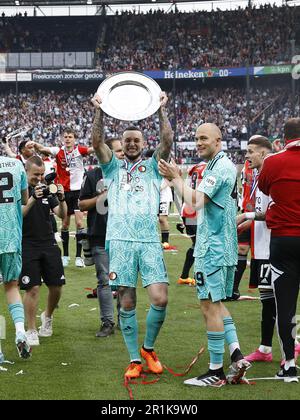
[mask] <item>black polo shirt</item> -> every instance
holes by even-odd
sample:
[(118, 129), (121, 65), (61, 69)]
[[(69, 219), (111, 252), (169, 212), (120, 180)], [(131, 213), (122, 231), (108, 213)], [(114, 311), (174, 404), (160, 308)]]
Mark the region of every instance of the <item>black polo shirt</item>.
[[(96, 207), (88, 211), (87, 220), (87, 224), (89, 239), (91, 247), (98, 246), (105, 247), (105, 242), (107, 223), (107, 211), (101, 212), (106, 214), (99, 214)], [(103, 179), (102, 170), (99, 167), (87, 172), (84, 179), (80, 193), (79, 199), (82, 200), (90, 199), (96, 197), (98, 194), (100, 188), (101, 190), (101, 182)], [(107, 201), (105, 204), (105, 209), (107, 209)]]
[[(33, 247), (48, 246), (53, 246), (54, 243), (56, 243), (51, 221), (50, 216), (50, 210), (52, 210), (59, 205), (59, 200), (55, 197), (51, 196), (46, 198), (38, 199), (28, 213), (26, 217), (23, 218), (23, 239), (22, 243), (23, 247), (28, 247), (35, 246)], [(32, 196), (34, 189), (30, 185), (28, 189), (30, 198)]]

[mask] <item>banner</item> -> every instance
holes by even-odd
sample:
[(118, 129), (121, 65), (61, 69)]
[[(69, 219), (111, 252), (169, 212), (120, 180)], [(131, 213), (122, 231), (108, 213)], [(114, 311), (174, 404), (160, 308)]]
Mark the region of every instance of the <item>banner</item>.
[[(189, 69), (160, 71), (143, 71), (142, 73), (156, 80), (183, 80), (215, 78), (247, 77), (248, 73), (250, 77), (254, 77), (277, 75), (287, 75), (292, 73), (293, 67), (290, 63), (285, 65), (245, 67), (235, 67), (187, 70)], [(2, 72), (0, 67), (0, 82), (9, 82), (16, 81), (17, 76), (19, 82), (49, 82), (72, 81), (93, 81), (100, 82), (114, 73), (105, 74), (99, 71), (86, 69), (82, 70), (67, 70), (63, 69), (55, 71), (48, 70), (38, 70), (31, 72), (19, 70), (18, 72)]]
[(99, 82), (105, 78), (105, 76), (102, 72), (92, 71), (87, 71), (83, 70), (83, 71), (70, 72), (66, 71), (46, 72), (32, 72), (32, 82), (45, 82), (50, 81), (48, 82), (63, 81), (92, 81), (94, 80)]

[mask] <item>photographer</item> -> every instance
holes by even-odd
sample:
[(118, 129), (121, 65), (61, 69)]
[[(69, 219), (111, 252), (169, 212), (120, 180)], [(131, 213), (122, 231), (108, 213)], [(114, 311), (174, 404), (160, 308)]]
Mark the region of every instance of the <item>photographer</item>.
[(87, 237), (90, 243), (91, 253), (96, 267), (96, 271), (98, 282), (97, 293), (99, 302), (102, 324), (99, 331), (96, 333), (96, 337), (106, 337), (114, 333), (114, 316), (112, 292), (109, 283), (109, 264), (108, 255), (105, 249), (105, 243), (107, 220), (106, 193), (102, 180), (103, 178), (101, 168), (95, 168), (87, 173), (81, 189), (80, 196), (79, 207), (81, 211), (88, 211), (87, 222)]
[[(56, 216), (62, 219), (66, 216), (67, 210), (65, 200), (63, 187), (52, 183), (56, 175), (50, 177), (48, 186), (41, 184), (44, 178), (45, 168), (43, 161), (38, 156), (34, 156), (26, 161), (26, 170), (29, 187), (29, 199), (27, 205), (23, 207), (23, 261), (22, 272), (19, 279), (20, 288), (26, 291), (24, 299), (25, 312), (27, 317), (28, 325), (27, 337), (31, 346), (39, 345), (39, 337), (49, 337), (53, 335), (52, 327), (53, 313), (61, 297), (62, 287), (65, 283), (64, 272), (61, 259), (61, 253), (55, 239), (50, 217), (50, 212), (52, 209)], [(42, 283), (42, 279), (49, 289), (47, 306), (41, 317), (42, 324), (38, 333), (36, 327), (36, 318), (39, 299), (39, 289)]]

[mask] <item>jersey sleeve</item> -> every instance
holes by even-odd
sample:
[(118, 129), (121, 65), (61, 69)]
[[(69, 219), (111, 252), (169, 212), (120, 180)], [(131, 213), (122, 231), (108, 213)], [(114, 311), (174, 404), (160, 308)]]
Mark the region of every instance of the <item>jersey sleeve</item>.
[(269, 196), (270, 194), (270, 167), (269, 163), (270, 161), (267, 157), (264, 161), (261, 171), (259, 174), (258, 181), (258, 186), (259, 190), (263, 192), (265, 195)]
[(27, 190), (28, 186), (28, 183), (26, 173), (24, 168), (22, 164), (20, 165), (21, 177), (21, 189), (22, 191)]
[(83, 182), (80, 192), (79, 200), (83, 200), (90, 199), (94, 197), (95, 197), (96, 192), (95, 189), (93, 189), (91, 181), (89, 175), (87, 174), (84, 179)]
[(53, 196), (49, 196), (48, 198), (48, 202), (51, 209), (52, 210), (58, 206), (59, 206), (59, 202), (57, 198), (58, 197)]
[(88, 155), (88, 147), (82, 146), (78, 146), (78, 150), (81, 155), (84, 156)]
[(209, 197), (211, 201), (220, 207), (225, 208), (225, 196), (223, 192), (225, 185), (227, 179), (226, 174), (218, 169), (214, 169), (213, 171), (209, 171), (208, 173), (204, 175), (203, 179), (196, 190), (205, 194)]
[(114, 154), (112, 154), (112, 158), (110, 162), (103, 164), (100, 163), (100, 167), (102, 170), (103, 174), (106, 179), (108, 179), (112, 180), (114, 177), (115, 172), (118, 170), (119, 166), (118, 161)]
[(150, 164), (154, 170), (158, 178), (158, 179), (162, 180), (164, 178), (160, 175), (159, 171), (158, 166), (157, 156), (155, 152), (154, 154), (150, 159)]
[(49, 149), (51, 153), (54, 157), (57, 156), (58, 152), (59, 154), (60, 148), (58, 147), (49, 147)]

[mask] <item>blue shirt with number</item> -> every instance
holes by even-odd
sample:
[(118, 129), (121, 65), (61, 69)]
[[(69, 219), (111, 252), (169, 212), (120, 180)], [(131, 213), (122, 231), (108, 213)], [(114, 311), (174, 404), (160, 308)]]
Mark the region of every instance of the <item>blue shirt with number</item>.
[(21, 192), (28, 187), (26, 175), (23, 165), (19, 160), (6, 157), (0, 156), (0, 254), (9, 253), (13, 253), (21, 251), (22, 243), (22, 197)]
[(198, 214), (198, 219), (197, 238), (194, 254), (195, 258), (210, 259), (211, 264), (217, 267), (224, 266), (233, 266), (237, 264), (238, 250), (236, 221), (237, 207), (237, 175), (235, 166), (229, 159), (224, 152), (219, 152), (213, 159), (208, 162), (203, 179), (198, 188), (198, 191), (202, 192), (208, 196), (210, 200)]

